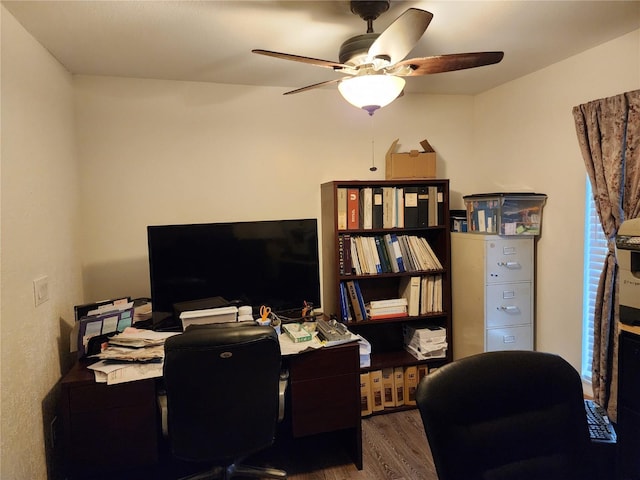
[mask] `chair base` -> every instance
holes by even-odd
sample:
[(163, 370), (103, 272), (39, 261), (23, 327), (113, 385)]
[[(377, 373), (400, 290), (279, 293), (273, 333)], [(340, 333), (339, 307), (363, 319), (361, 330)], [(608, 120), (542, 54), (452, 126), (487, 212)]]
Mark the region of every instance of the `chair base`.
[(258, 467), (232, 464), (226, 468), (218, 466), (204, 472), (200, 472), (180, 479), (181, 480), (213, 480), (215, 479), (228, 480), (236, 476), (260, 478), (287, 479), (287, 473), (282, 470), (266, 467)]

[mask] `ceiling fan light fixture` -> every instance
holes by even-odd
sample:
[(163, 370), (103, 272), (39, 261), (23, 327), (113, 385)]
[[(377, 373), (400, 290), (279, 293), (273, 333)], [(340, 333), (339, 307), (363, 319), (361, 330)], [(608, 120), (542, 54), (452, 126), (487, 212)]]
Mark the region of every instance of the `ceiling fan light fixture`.
[(372, 75), (363, 75), (346, 78), (339, 82), (338, 88), (342, 96), (350, 103), (358, 108), (361, 108), (367, 111), (369, 115), (373, 115), (374, 111), (389, 104), (399, 96), (403, 89), (406, 83), (403, 78), (391, 75), (381, 74), (376, 74)]

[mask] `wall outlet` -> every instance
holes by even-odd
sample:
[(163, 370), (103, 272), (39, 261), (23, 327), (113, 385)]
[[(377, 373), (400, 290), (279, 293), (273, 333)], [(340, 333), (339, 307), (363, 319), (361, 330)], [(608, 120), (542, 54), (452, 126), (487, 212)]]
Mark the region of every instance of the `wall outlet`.
[(49, 300), (49, 281), (48, 276), (45, 275), (38, 278), (33, 281), (34, 289), (34, 298), (36, 307)]

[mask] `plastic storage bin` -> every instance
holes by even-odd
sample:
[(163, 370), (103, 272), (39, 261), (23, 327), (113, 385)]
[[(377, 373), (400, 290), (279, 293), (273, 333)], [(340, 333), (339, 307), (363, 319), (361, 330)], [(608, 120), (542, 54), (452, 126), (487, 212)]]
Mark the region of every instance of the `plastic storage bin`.
[(463, 196), (467, 212), (467, 231), (474, 233), (508, 235), (540, 235), (542, 216), (542, 209), (547, 197), (545, 194), (533, 193), (488, 193)]

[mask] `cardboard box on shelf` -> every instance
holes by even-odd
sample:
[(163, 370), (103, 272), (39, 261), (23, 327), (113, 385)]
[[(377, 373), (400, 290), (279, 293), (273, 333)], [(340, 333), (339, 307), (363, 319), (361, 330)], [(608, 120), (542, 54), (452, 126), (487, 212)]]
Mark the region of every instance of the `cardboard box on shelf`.
[(424, 150), (422, 152), (415, 150), (400, 153), (395, 151), (399, 139), (395, 139), (386, 154), (385, 179), (411, 179), (436, 178), (436, 153), (426, 139), (420, 142), (421, 145)]

